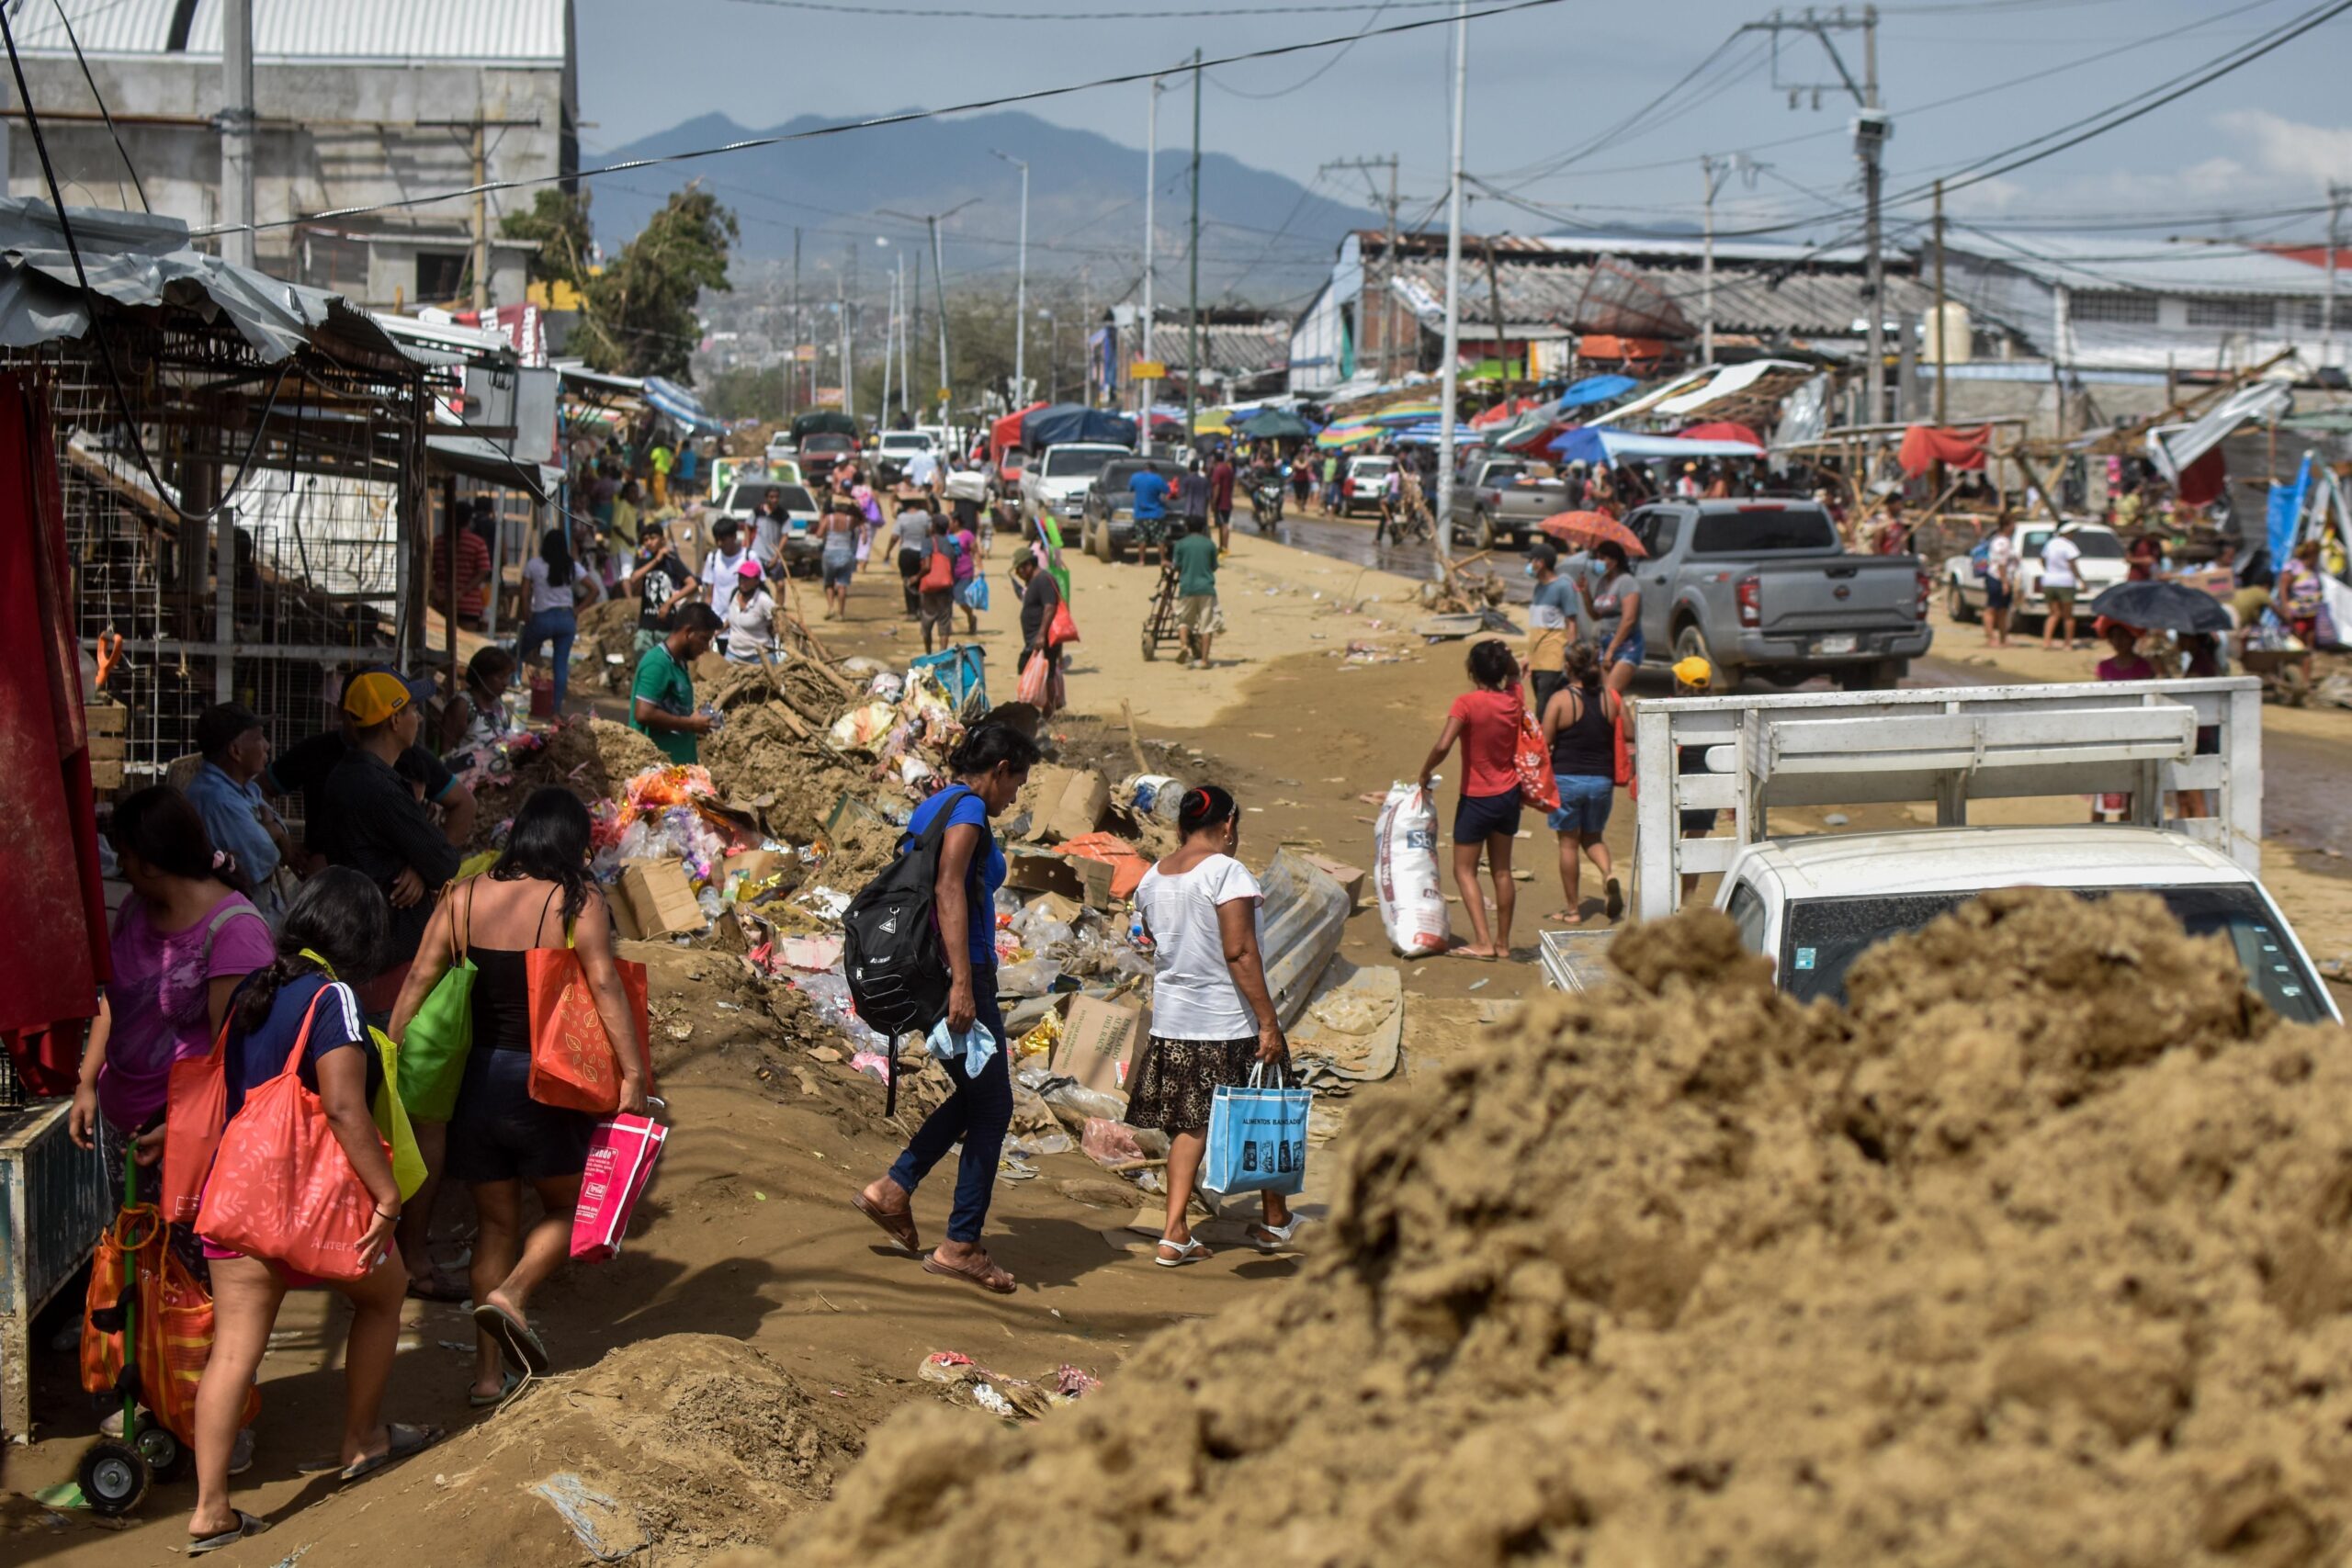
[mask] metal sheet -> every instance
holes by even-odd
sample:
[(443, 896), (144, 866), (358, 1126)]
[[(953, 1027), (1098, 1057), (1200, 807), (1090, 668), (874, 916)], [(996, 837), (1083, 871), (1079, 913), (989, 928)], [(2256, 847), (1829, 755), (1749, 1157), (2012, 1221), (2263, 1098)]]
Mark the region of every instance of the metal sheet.
[(1327, 873), (1287, 850), (1279, 851), (1260, 881), (1265, 897), (1260, 918), (1268, 986), (1285, 1030), (1295, 1024), (1305, 1010), (1317, 981), (1339, 949), (1350, 903), (1343, 886)]

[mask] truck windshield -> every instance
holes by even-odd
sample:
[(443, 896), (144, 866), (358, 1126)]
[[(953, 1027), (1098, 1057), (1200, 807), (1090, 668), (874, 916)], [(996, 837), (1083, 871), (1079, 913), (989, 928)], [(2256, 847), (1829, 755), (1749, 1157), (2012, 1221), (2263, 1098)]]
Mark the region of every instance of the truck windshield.
[(1825, 512), (1812, 506), (1701, 513), (1692, 534), (1691, 555), (1748, 555), (1781, 551), (1820, 551), (1838, 548), (1837, 531)]
[(1051, 479), (1090, 477), (1099, 473), (1117, 454), (1110, 450), (1049, 448), (1045, 457), (1042, 476)]
[[(1781, 987), (1798, 1000), (1826, 998), (1844, 1003), (1848, 971), (1860, 954), (1896, 933), (1917, 930), (1973, 897), (1973, 892), (1949, 892), (1801, 900), (1790, 906), (1779, 962)], [(2253, 990), (2280, 1017), (2295, 1022), (2324, 1022), (2329, 1016), (2312, 978), (2262, 897), (2244, 885), (2150, 886), (2190, 935), (2223, 934), (2233, 948)], [(2122, 888), (2070, 888), (2086, 898), (2103, 897)]]

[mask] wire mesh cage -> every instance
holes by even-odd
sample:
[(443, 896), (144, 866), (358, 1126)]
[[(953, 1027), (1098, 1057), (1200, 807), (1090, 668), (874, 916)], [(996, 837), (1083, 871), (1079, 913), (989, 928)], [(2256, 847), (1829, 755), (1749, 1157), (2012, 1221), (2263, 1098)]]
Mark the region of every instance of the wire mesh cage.
[[(364, 664), (396, 661), (414, 645), (414, 581), (424, 466), (421, 372), (411, 361), (323, 340), (271, 365), (227, 322), (171, 309), (107, 314), (101, 321), (120, 388), (88, 338), (0, 354), (0, 363), (40, 375), (52, 411), (67, 537), (76, 574), (77, 636), (94, 659), (104, 635), (123, 639), (104, 692), (119, 705), (118, 758), (94, 757), (94, 782), (103, 790), (157, 783), (193, 746), (197, 716), (218, 700), (243, 701), (263, 718), (275, 746), (288, 745), (331, 723), (344, 677)], [(200, 515), (225, 500), (220, 517)]]

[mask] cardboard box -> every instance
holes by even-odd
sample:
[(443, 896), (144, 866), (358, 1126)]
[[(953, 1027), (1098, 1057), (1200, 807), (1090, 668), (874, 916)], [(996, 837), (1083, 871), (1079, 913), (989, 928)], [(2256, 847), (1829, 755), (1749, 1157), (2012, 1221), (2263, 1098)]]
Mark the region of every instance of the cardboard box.
[(1102, 774), (1093, 769), (1075, 770), (1042, 763), (1034, 769), (1024, 793), (1032, 799), (1030, 826), (1023, 836), (1029, 842), (1059, 842), (1094, 832), (1109, 802), (1109, 786)]
[(119, 703), (106, 702), (85, 705), (85, 728), (90, 735), (121, 735), (127, 731), (128, 709)]
[(94, 764), (103, 761), (122, 761), (127, 756), (127, 736), (119, 733), (110, 734), (95, 732), (87, 736), (88, 755)]
[(1359, 908), (1366, 874), (1364, 870), (1320, 854), (1295, 851), (1303, 860), (1333, 877), (1347, 893), (1351, 914)]
[(1124, 1094), (1146, 1031), (1142, 1008), (1075, 994), (1069, 1002), (1061, 1035), (1050, 1059), (1049, 1072), (1076, 1079), (1084, 1088)]
[(1080, 873), (1081, 863), (1050, 852), (1008, 847), (1006, 886), (1023, 893), (1056, 893), (1074, 900), (1084, 898), (1087, 889)]
[(646, 860), (627, 863), (619, 886), (622, 901), (627, 904), (637, 940), (661, 940), (679, 933), (701, 931), (707, 924), (697, 903), (693, 884), (680, 863), (668, 860)]

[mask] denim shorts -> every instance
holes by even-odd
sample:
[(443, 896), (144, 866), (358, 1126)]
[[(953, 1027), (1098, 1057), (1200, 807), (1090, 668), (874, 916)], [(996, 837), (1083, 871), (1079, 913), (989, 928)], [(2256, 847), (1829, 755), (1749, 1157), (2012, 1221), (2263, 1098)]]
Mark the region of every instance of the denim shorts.
[(1644, 662), (1645, 652), (1644, 635), (1638, 627), (1629, 635), (1617, 652), (1613, 662), (1632, 664), (1637, 667)]
[(1614, 783), (1604, 776), (1557, 774), (1555, 779), (1560, 798), (1560, 807), (1547, 814), (1547, 825), (1556, 832), (1573, 831), (1598, 835), (1603, 831), (1613, 807)]

